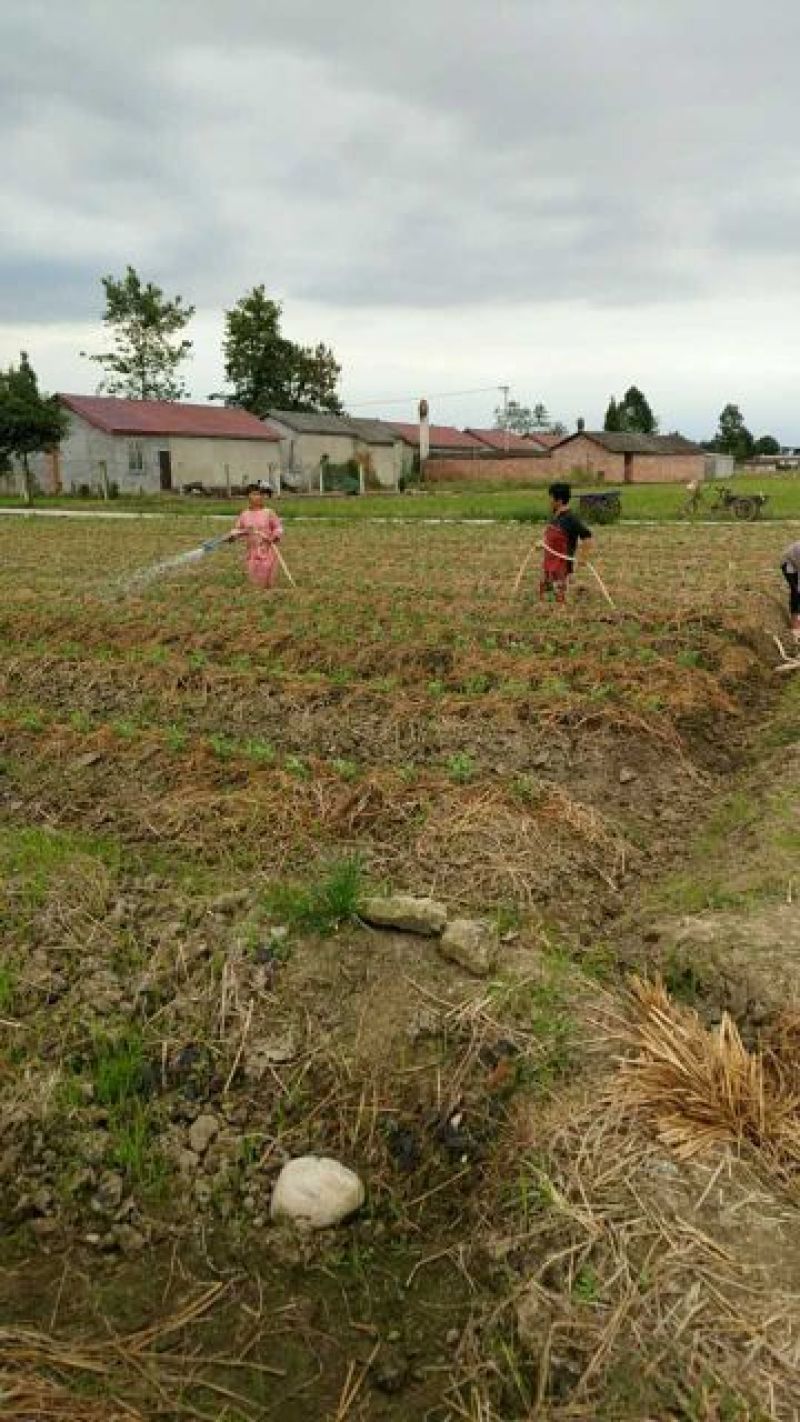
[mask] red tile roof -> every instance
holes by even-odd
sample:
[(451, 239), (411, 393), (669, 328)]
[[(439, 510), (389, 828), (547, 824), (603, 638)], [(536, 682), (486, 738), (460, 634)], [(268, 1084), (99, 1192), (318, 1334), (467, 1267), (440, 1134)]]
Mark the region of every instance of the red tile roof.
[(94, 426), (108, 433), (135, 436), (175, 436), (277, 441), (280, 437), (276, 431), (253, 415), (239, 408), (162, 401), (132, 400), (110, 397), (59, 394), (59, 399), (64, 406)]
[(561, 443), (565, 437), (563, 434), (556, 434), (544, 432), (535, 432), (529, 437), (545, 449), (550, 449)]
[(482, 429), (469, 427), (466, 432), (477, 439), (481, 443), (496, 451), (505, 451), (532, 454), (543, 452), (543, 447), (536, 435), (524, 436), (514, 432), (495, 429)]
[[(469, 434), (461, 431), (454, 427), (430, 424), (429, 430), (430, 448), (460, 450), (481, 449), (481, 442)], [(387, 421), (386, 424), (402, 439), (415, 447), (419, 447), (419, 423)]]

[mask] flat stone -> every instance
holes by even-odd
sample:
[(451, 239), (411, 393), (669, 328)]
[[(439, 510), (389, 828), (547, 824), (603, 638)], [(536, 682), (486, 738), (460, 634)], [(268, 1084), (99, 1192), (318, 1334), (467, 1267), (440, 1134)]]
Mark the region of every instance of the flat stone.
[(447, 923), (447, 911), (445, 906), (429, 898), (419, 898), (408, 895), (394, 895), (389, 897), (371, 897), (364, 901), (359, 910), (359, 916), (372, 925), (427, 936), (436, 936), (442, 933)]
[(302, 1228), (318, 1230), (334, 1226), (355, 1213), (364, 1203), (365, 1187), (357, 1174), (334, 1159), (314, 1156), (305, 1156), (290, 1160), (282, 1169), (273, 1190), (270, 1211), (273, 1221), (289, 1221)]
[(214, 1116), (206, 1114), (197, 1118), (191, 1127), (189, 1133), (189, 1145), (196, 1155), (203, 1155), (217, 1135), (219, 1130), (219, 1123)]
[(494, 969), (498, 950), (498, 940), (496, 931), (492, 925), (482, 920), (458, 919), (448, 925), (438, 945), (440, 954), (450, 961), (454, 962), (476, 976), (485, 977)]
[(631, 783), (637, 779), (637, 773), (632, 769), (624, 766), (619, 773), (619, 782), (624, 785)]

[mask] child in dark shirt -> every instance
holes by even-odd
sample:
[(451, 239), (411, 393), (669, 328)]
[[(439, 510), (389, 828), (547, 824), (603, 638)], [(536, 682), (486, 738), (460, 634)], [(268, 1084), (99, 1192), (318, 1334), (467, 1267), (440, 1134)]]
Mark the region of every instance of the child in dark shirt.
[(546, 528), (543, 546), (544, 556), (542, 575), (540, 586), (540, 599), (553, 592), (558, 603), (565, 602), (568, 580), (574, 570), (578, 542), (592, 538), (591, 531), (570, 509), (571, 489), (569, 483), (555, 482), (548, 489), (551, 502), (551, 518)]

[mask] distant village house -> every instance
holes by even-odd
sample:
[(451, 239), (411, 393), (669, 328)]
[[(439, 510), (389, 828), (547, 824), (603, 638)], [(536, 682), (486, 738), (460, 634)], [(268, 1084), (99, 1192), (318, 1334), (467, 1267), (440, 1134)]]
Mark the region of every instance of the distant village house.
[(549, 461), (554, 475), (597, 480), (611, 484), (652, 483), (685, 483), (704, 478), (706, 466), (706, 452), (698, 445), (679, 435), (656, 436), (630, 433), (582, 431), (562, 439), (549, 453)]
[(30, 461), (38, 485), (45, 493), (77, 492), (83, 489), (102, 492), (114, 485), (120, 494), (167, 492), (195, 484), (222, 489), (258, 482), (278, 488), (280, 476), (280, 435), (259, 419), (240, 409), (195, 404), (59, 394), (59, 399), (69, 416), (68, 429), (59, 449)]
[(413, 458), (405, 444), (387, 422), (323, 413), (309, 413), (276, 409), (268, 411), (268, 424), (279, 434), (282, 479), (286, 489), (318, 493), (324, 486), (325, 466), (341, 467), (352, 461), (359, 467), (363, 487), (394, 489), (412, 466)]

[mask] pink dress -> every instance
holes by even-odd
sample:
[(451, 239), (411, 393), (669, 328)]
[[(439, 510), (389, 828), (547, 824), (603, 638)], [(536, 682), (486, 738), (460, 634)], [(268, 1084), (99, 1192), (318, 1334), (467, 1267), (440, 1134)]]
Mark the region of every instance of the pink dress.
[(251, 581), (259, 587), (268, 588), (273, 586), (278, 571), (278, 559), (273, 543), (277, 543), (282, 538), (283, 532), (281, 521), (271, 509), (245, 509), (237, 520), (235, 531), (246, 534), (246, 566)]

